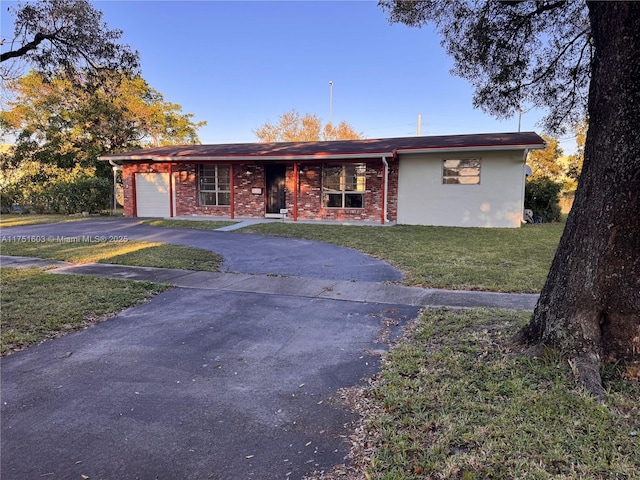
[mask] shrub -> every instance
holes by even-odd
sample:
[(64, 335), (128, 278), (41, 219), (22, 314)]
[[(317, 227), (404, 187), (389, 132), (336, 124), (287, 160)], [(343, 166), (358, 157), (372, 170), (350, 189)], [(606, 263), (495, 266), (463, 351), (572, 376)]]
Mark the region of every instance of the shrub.
[(95, 213), (110, 207), (111, 183), (108, 179), (94, 177), (77, 178), (72, 181), (60, 181), (46, 185), (34, 203), (38, 205), (39, 210), (57, 213), (69, 214), (85, 212)]
[(559, 221), (561, 210), (559, 196), (562, 189), (562, 184), (545, 177), (528, 180), (525, 187), (525, 209), (531, 209), (534, 213), (534, 217), (542, 217), (546, 222)]
[(63, 168), (53, 164), (35, 160), (25, 160), (18, 165), (4, 168), (2, 172), (2, 204), (3, 208), (10, 203), (20, 206), (28, 206), (37, 213), (75, 213), (85, 211), (98, 211), (108, 204), (111, 193), (110, 181), (94, 179), (96, 167), (84, 167), (77, 165), (72, 168)]

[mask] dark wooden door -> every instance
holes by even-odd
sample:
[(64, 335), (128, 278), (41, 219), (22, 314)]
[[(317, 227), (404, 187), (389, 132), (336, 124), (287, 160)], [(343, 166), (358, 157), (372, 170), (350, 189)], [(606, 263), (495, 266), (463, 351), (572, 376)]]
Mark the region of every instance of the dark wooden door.
[(285, 176), (286, 172), (286, 165), (266, 165), (266, 174), (267, 214), (280, 214), (280, 210), (286, 208)]

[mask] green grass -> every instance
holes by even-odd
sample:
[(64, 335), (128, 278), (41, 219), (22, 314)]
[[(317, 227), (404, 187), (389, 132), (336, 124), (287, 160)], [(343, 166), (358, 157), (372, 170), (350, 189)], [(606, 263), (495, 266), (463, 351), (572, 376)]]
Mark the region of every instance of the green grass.
[(582, 391), (577, 391), (570, 373), (563, 368), (561, 360), (551, 352), (546, 358), (524, 357), (509, 339), (527, 320), (529, 314), (490, 310), (451, 311), (441, 309), (426, 311), (413, 328), (408, 339), (394, 347), (386, 358), (381, 374), (360, 404), (368, 404), (365, 441), (375, 452), (371, 460), (361, 460), (363, 466), (368, 466), (367, 478), (382, 480), (439, 479), (618, 479), (640, 478), (640, 389), (636, 383), (623, 380), (614, 367), (604, 372), (604, 383), (608, 392), (607, 403), (602, 405)]
[(103, 242), (79, 241), (74, 240), (69, 242), (55, 241), (31, 242), (2, 242), (0, 246), (0, 254), (33, 257), (64, 261), (75, 263), (102, 263), (205, 271), (218, 271), (223, 261), (221, 255), (203, 249), (152, 242), (137, 241)]
[(518, 229), (500, 229), (410, 226), (401, 225), (389, 227), (350, 226), (277, 223), (266, 223), (244, 228), (240, 232), (282, 236), (321, 241), (353, 248), (386, 261), (405, 273), (405, 284), (436, 288), (461, 289), (513, 292), (537, 292), (541, 290), (548, 272), (565, 223), (524, 226)]
[(88, 218), (77, 215), (69, 216), (71, 215), (31, 214), (2, 214), (0, 217), (0, 227), (9, 227), (24, 226), (40, 224), (55, 223), (84, 220)]
[(24, 269), (0, 268), (0, 278), (2, 311), (0, 335), (0, 351), (4, 355), (11, 351), (23, 348), (83, 327), (114, 315), (125, 308), (146, 301), (156, 294), (170, 287), (150, 283), (107, 279), (95, 277), (70, 275), (51, 275), (40, 269)]
[(160, 227), (173, 228), (185, 228), (207, 230), (215, 230), (220, 228), (238, 223), (235, 221), (220, 221), (198, 220), (177, 220), (155, 219), (149, 219), (141, 221), (143, 224)]

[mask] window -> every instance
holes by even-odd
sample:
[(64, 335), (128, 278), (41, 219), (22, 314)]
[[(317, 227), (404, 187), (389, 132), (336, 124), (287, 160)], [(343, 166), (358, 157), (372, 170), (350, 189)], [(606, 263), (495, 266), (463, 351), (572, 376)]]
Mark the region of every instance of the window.
[(198, 170), (198, 181), (199, 205), (222, 206), (226, 206), (230, 205), (230, 167), (218, 165), (199, 165)]
[(364, 208), (364, 196), (366, 185), (366, 164), (350, 164), (346, 165), (325, 165), (323, 168), (323, 184), (322, 188), (323, 196), (323, 206), (330, 208)]
[(443, 184), (480, 184), (480, 175), (481, 163), (480, 159), (451, 159), (447, 160), (443, 160)]

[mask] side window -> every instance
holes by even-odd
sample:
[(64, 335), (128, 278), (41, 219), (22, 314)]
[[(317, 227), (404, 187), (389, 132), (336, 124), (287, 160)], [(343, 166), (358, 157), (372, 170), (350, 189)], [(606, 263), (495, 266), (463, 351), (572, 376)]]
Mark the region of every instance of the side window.
[(467, 185), (480, 183), (481, 159), (449, 159), (443, 160), (442, 177), (442, 184), (465, 184)]

